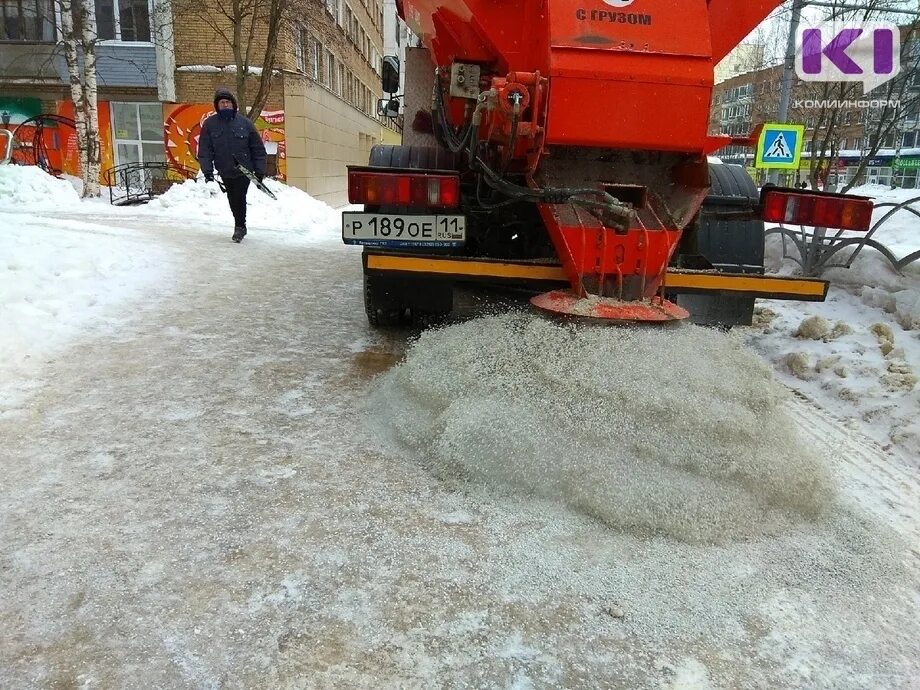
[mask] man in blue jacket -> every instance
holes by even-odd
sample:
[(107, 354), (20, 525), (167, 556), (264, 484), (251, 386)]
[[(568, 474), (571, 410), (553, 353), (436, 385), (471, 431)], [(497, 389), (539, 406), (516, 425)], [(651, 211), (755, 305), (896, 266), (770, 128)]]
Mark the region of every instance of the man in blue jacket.
[(206, 181), (213, 182), (215, 169), (220, 174), (234, 218), (235, 225), (232, 240), (239, 243), (246, 234), (246, 198), (250, 181), (238, 168), (237, 163), (252, 171), (260, 182), (264, 178), (266, 166), (266, 150), (257, 129), (249, 119), (239, 114), (236, 98), (229, 90), (221, 88), (215, 92), (213, 104), (217, 113), (207, 118), (201, 129), (198, 146), (198, 160)]

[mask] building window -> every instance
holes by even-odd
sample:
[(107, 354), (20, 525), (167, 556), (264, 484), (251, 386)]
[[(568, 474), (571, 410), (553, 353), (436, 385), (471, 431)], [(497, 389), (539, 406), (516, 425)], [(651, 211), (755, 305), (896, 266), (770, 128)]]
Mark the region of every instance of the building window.
[(158, 103), (116, 103), (111, 103), (116, 160), (116, 165), (140, 162), (165, 162), (162, 106)]
[(51, 0), (0, 0), (0, 41), (35, 41), (52, 42), (56, 41), (54, 22), (54, 10)]
[(904, 132), (902, 136), (902, 148), (913, 148), (915, 145), (916, 136), (916, 132), (910, 131), (912, 132)]
[(95, 4), (97, 24), (97, 35), (100, 40), (117, 40), (129, 42), (151, 42), (150, 18), (148, 0), (95, 0)]
[(335, 92), (336, 89), (335, 85), (336, 81), (336, 62), (335, 58), (331, 52), (327, 51), (326, 54), (326, 79), (323, 83)]
[(322, 73), (322, 54), (323, 52), (321, 44), (318, 39), (313, 38), (312, 72), (313, 80), (320, 81)]
[(307, 72), (306, 53), (308, 41), (308, 33), (301, 27), (297, 27), (294, 48), (295, 66), (297, 70), (303, 73)]
[(914, 189), (917, 185), (917, 175), (918, 171), (915, 167), (910, 169), (906, 169), (901, 171), (896, 179), (898, 180), (900, 186), (907, 189)]
[(341, 96), (343, 91), (345, 87), (345, 69), (344, 64), (340, 63), (337, 66), (337, 82), (334, 89), (337, 94)]

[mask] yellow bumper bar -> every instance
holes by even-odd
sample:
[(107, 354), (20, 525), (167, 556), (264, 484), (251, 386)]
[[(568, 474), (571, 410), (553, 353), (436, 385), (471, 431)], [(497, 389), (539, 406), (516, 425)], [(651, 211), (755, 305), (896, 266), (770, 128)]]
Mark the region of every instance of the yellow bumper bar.
[[(561, 266), (555, 264), (409, 255), (364, 253), (365, 269), (369, 272), (392, 272), (427, 275), (471, 281), (540, 282), (569, 284)], [(716, 293), (768, 299), (783, 299), (809, 301), (823, 301), (827, 296), (828, 282), (824, 280), (703, 271), (671, 270), (665, 275), (666, 290), (681, 293)]]

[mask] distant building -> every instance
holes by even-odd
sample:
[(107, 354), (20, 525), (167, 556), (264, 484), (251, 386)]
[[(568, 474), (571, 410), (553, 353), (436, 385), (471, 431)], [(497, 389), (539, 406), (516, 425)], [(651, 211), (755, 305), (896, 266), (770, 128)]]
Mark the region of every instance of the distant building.
[(739, 75), (761, 69), (764, 65), (764, 46), (760, 44), (750, 44), (742, 43), (735, 48), (721, 61), (717, 65), (715, 69), (715, 80), (717, 84)]
[[(718, 83), (714, 89), (710, 123), (710, 133), (742, 136), (750, 133), (757, 124), (777, 121), (783, 67), (779, 65), (732, 76)], [(907, 79), (903, 101), (905, 105), (897, 114), (892, 130), (880, 143), (881, 147), (864, 171), (864, 181), (871, 184), (895, 185), (907, 188), (920, 188), (920, 75), (915, 70), (902, 73), (897, 79)], [(829, 145), (839, 152), (835, 170), (831, 171), (828, 183), (839, 186), (851, 181), (856, 174), (859, 163), (870, 144), (868, 137), (880, 116), (878, 109), (854, 108), (835, 109), (836, 123), (829, 138)], [(817, 130), (823, 138), (828, 129), (822, 125), (820, 108), (797, 107), (797, 103), (815, 99), (815, 86), (794, 78), (788, 122), (802, 124), (806, 126), (805, 144), (806, 148), (799, 171), (780, 173), (781, 181), (790, 184), (810, 178), (811, 166), (808, 144)], [(753, 168), (754, 150), (748, 147), (730, 146), (715, 153), (723, 162), (745, 165), (756, 180), (763, 181), (767, 173)], [(911, 39), (905, 46), (908, 51), (914, 50)]]

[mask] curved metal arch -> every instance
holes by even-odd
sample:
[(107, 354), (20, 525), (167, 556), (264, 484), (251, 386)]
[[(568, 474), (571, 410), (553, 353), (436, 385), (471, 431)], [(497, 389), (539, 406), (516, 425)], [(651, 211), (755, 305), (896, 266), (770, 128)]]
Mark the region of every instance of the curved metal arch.
[[(55, 124), (76, 129), (76, 124), (73, 119), (55, 114), (42, 114), (27, 119), (18, 125), (13, 131), (14, 141), (21, 141), (19, 134), (20, 130), (27, 127), (35, 129), (32, 136), (31, 148), (14, 147), (13, 160), (20, 164), (38, 166), (50, 174), (57, 174), (62, 171), (55, 170), (50, 166), (48, 152), (44, 138), (44, 127), (48, 124)], [(32, 156), (32, 160), (17, 160), (16, 152), (29, 151)]]

